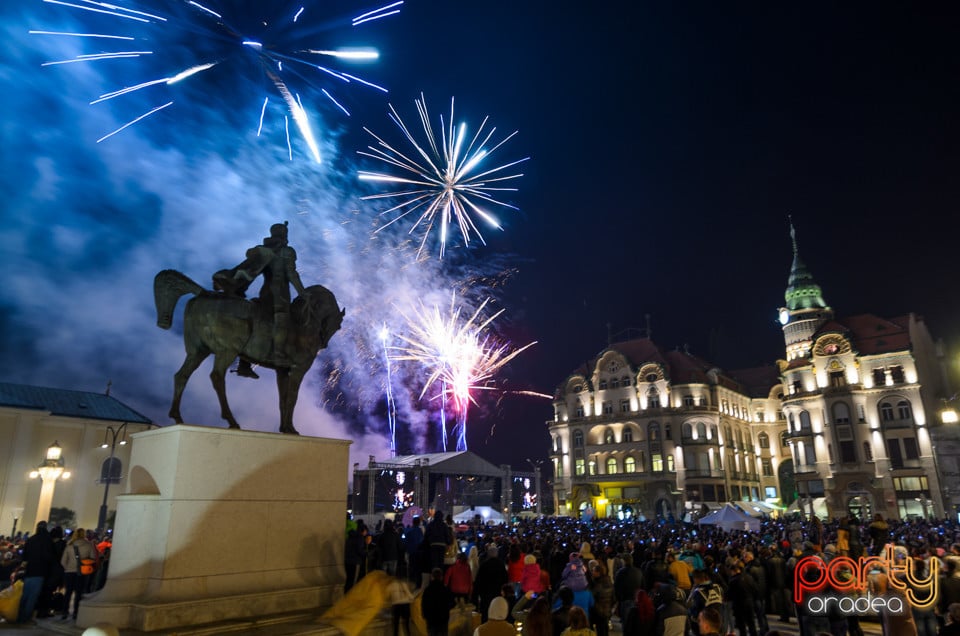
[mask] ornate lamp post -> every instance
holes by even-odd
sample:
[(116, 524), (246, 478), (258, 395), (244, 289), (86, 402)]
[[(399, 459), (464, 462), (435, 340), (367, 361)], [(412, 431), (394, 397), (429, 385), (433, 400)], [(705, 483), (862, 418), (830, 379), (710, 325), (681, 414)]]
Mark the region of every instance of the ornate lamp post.
[(107, 514), (107, 503), (110, 484), (119, 481), (121, 477), (120, 474), (114, 475), (114, 471), (115, 451), (118, 444), (122, 446), (127, 444), (125, 432), (128, 423), (126, 422), (117, 427), (107, 426), (104, 437), (104, 441), (101, 445), (102, 449), (110, 448), (110, 454), (106, 464), (107, 467), (105, 473), (101, 472), (101, 482), (105, 485), (102, 503), (99, 510), (97, 527), (101, 530), (105, 530)]
[(62, 455), (62, 449), (56, 441), (46, 450), (45, 459), (37, 468), (29, 474), (32, 479), (39, 477), (42, 481), (42, 485), (37, 510), (36, 521), (48, 520), (49, 516), (56, 482), (59, 478), (66, 479), (70, 478), (70, 473), (64, 470), (65, 461)]

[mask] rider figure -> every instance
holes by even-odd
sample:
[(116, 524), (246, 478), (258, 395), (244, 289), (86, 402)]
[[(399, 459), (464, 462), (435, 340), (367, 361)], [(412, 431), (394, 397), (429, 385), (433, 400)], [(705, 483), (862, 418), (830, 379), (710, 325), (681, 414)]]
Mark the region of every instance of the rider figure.
[[(299, 294), (304, 294), (304, 287), (296, 268), (296, 252), (288, 243), (288, 227), (285, 223), (271, 225), (270, 237), (264, 238), (263, 243), (247, 250), (246, 259), (234, 269), (217, 272), (214, 276), (214, 287), (230, 295), (244, 296), (244, 292), (258, 275), (262, 274), (264, 278), (259, 297), (263, 310), (272, 309), (273, 315), (272, 331), (273, 349), (273, 365), (279, 368), (287, 367), (291, 364), (285, 353), (285, 346), (289, 329), (289, 314), (291, 299), (289, 287), (291, 283)], [(257, 378), (248, 361), (241, 357), (237, 371), (238, 375)]]

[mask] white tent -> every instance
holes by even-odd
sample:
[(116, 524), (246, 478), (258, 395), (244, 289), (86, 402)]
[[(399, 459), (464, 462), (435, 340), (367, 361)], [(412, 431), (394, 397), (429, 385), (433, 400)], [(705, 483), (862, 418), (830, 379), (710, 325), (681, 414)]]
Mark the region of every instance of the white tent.
[(760, 527), (760, 521), (748, 515), (735, 506), (727, 503), (724, 507), (705, 516), (698, 521), (702, 525), (716, 525), (727, 531), (741, 530), (744, 531), (759, 531)]
[(452, 516), (454, 521), (458, 523), (469, 523), (478, 514), (481, 518), (483, 524), (500, 524), (505, 522), (505, 519), (501, 513), (492, 507), (488, 506), (463, 507), (455, 506)]

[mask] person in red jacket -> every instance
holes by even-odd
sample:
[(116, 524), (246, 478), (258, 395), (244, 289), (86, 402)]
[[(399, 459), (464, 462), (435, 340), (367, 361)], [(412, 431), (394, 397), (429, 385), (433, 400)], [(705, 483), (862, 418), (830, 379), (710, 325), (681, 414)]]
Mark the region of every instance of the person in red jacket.
[(462, 600), (465, 603), (469, 602), (472, 594), (473, 580), (472, 572), (468, 563), (467, 555), (462, 552), (458, 552), (454, 563), (446, 572), (444, 576), (444, 583), (450, 590), (458, 603)]
[(545, 588), (543, 587), (540, 568), (533, 554), (527, 554), (524, 558), (524, 565), (521, 576), (521, 589), (523, 593), (532, 592), (539, 594), (543, 593)]

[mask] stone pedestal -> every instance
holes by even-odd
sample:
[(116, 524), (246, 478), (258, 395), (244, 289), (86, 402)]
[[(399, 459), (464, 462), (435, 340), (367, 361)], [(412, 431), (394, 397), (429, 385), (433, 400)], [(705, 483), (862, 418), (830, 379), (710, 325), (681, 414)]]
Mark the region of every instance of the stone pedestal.
[(108, 582), (101, 592), (84, 597), (77, 625), (86, 626), (104, 620), (122, 628), (152, 631), (308, 609), (330, 604), (340, 596), (343, 580), (343, 549), (346, 503), (349, 441), (179, 425), (134, 434), (129, 474), (129, 493), (119, 496)]

